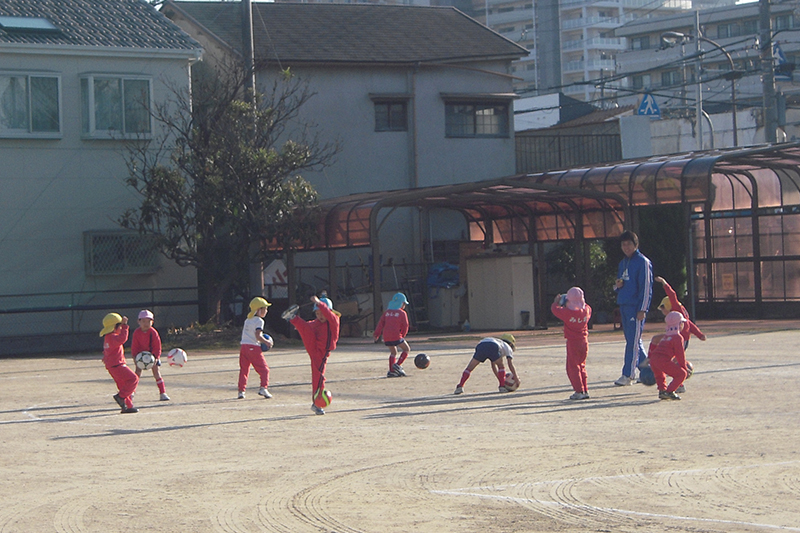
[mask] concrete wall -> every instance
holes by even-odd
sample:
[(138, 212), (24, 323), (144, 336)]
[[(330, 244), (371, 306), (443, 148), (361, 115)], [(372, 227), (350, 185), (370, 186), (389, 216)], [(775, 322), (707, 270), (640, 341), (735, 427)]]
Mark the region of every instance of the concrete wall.
[[(86, 55), (3, 53), (3, 70), (25, 73), (45, 73), (61, 76), (61, 137), (48, 139), (22, 139), (0, 138), (0, 288), (0, 309), (30, 305), (24, 298), (12, 301), (2, 298), (11, 295), (167, 287), (195, 287), (197, 278), (194, 269), (183, 269), (162, 258), (159, 271), (148, 275), (88, 276), (84, 269), (84, 248), (83, 235), (84, 231), (121, 229), (116, 222), (125, 209), (138, 205), (139, 198), (124, 182), (127, 172), (124, 160), (125, 146), (123, 141), (88, 139), (81, 138), (80, 74), (88, 73), (150, 76), (153, 81), (153, 101), (158, 102), (168, 98), (167, 83), (186, 88), (188, 81), (188, 59), (148, 57), (140, 59), (97, 54), (90, 56)], [(61, 331), (71, 326), (67, 317), (53, 318), (58, 324), (27, 320), (14, 322), (0, 313), (0, 336), (21, 333), (20, 324), (32, 322), (37, 324), (35, 330)], [(196, 312), (185, 308), (174, 317), (176, 322), (196, 321)], [(48, 302), (38, 302), (34, 305), (64, 305), (63, 300), (54, 297)], [(97, 330), (98, 322), (86, 327)]]

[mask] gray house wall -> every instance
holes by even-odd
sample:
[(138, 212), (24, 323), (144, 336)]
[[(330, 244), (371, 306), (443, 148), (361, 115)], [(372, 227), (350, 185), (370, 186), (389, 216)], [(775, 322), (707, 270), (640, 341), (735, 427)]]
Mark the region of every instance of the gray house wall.
[[(107, 50), (83, 50), (79, 55), (62, 49), (32, 49), (3, 49), (2, 72), (41, 73), (59, 76), (61, 85), (61, 133), (48, 138), (10, 138), (0, 136), (0, 294), (0, 310), (98, 304), (119, 301), (119, 313), (139, 312), (126, 306), (152, 297), (152, 293), (78, 296), (74, 294), (124, 289), (191, 288), (196, 287), (196, 274), (193, 268), (182, 268), (161, 257), (158, 271), (152, 274), (91, 276), (84, 269), (84, 231), (119, 230), (118, 219), (125, 209), (138, 205), (139, 198), (124, 182), (127, 172), (124, 159), (125, 143), (121, 140), (82, 139), (80, 76), (87, 73), (151, 76), (153, 101), (160, 102), (169, 98), (168, 86), (188, 88), (188, 55), (153, 52), (146, 57), (129, 52), (112, 53)], [(42, 312), (34, 314), (0, 314), (0, 336), (54, 333), (99, 332), (102, 316), (109, 310), (93, 310), (82, 312)], [(184, 306), (156, 311), (157, 321), (163, 328), (173, 324), (185, 325), (196, 319), (196, 307)], [(196, 298), (195, 290), (181, 290), (156, 296), (170, 300)]]

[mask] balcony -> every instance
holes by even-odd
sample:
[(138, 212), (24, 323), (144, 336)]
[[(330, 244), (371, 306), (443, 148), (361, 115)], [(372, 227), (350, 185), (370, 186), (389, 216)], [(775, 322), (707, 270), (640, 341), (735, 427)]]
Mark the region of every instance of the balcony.
[(600, 49), (623, 50), (625, 46), (622, 38), (605, 38), (598, 37), (585, 40), (577, 40), (567, 41), (562, 44), (562, 51), (579, 50)]

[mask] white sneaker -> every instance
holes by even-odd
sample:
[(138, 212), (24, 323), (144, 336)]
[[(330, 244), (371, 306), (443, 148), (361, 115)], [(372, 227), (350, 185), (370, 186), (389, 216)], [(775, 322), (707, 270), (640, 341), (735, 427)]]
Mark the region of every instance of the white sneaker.
[(311, 407), (312, 411), (317, 415), (324, 415), (325, 413), (325, 411), (321, 408), (320, 408), (315, 405), (313, 403)]
[(675, 392), (680, 394), (681, 393), (685, 393), (686, 391), (685, 387), (686, 386), (682, 385), (678, 387)]
[(498, 389), (499, 393), (506, 393), (511, 391), (504, 386), (499, 386)]
[(461, 386), (457, 386), (453, 394), (456, 395), (462, 394), (463, 392), (463, 387)]
[(631, 378), (627, 376), (622, 376), (613, 383), (617, 386), (628, 386), (633, 384), (634, 380)]
[(244, 399), (245, 397), (245, 392), (243, 391), (239, 391), (238, 394), (237, 399)]
[(266, 387), (261, 387), (259, 390), (258, 394), (262, 396), (267, 399), (272, 398), (272, 396), (269, 392)]
[(170, 397), (165, 393), (161, 393), (160, 396), (160, 401), (169, 401), (170, 399)]
[(568, 398), (571, 400), (580, 400), (584, 399), (584, 394), (581, 392), (575, 392)]

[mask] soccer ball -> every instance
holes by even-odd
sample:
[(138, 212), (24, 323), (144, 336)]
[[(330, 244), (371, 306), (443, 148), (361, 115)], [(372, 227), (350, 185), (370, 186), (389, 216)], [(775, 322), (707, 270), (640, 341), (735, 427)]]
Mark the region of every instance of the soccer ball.
[[(260, 348), (261, 346), (261, 351), (264, 352), (269, 351), (271, 347), (269, 344), (265, 343), (261, 343)], [(273, 339), (267, 334), (263, 334), (264, 338), (271, 341)]]
[(514, 376), (512, 373), (508, 372), (505, 375), (505, 388), (510, 391), (515, 391), (518, 387), (514, 380)]
[(687, 375), (686, 379), (688, 379), (692, 377), (694, 370), (693, 364), (691, 362), (687, 361), (686, 362), (687, 371)]
[(142, 351), (135, 356), (135, 363), (137, 368), (143, 370), (148, 370), (152, 368), (156, 361), (156, 357), (152, 353), (148, 351)]
[(424, 369), (429, 367), (430, 363), (430, 357), (424, 353), (420, 353), (415, 357), (414, 362), (415, 366), (419, 369)]
[(170, 366), (176, 366), (183, 367), (187, 363), (188, 357), (185, 351), (179, 348), (173, 348), (168, 354), (167, 358)]
[(319, 390), (319, 388), (315, 393), (313, 399), (314, 405), (320, 408), (324, 408), (329, 406), (332, 400), (332, 396), (330, 392), (326, 389)]

